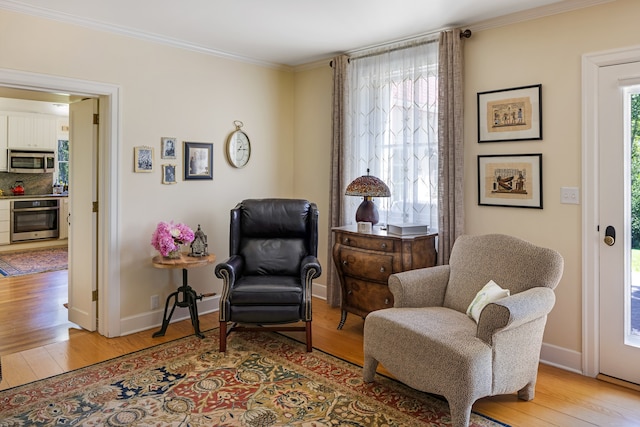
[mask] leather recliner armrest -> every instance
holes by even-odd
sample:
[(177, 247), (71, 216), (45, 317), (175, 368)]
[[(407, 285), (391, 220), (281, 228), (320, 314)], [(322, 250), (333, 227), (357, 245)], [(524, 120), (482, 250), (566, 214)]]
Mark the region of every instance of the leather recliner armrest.
[(237, 277), (239, 277), (242, 275), (244, 268), (244, 261), (242, 257), (238, 255), (233, 255), (224, 261), (216, 265), (215, 269), (215, 273), (216, 277), (223, 279), (226, 286), (228, 280), (228, 285), (231, 286), (235, 283)]
[(301, 263), (301, 279), (304, 283), (307, 277), (307, 274), (313, 269), (313, 275), (309, 278), (313, 279), (317, 278), (321, 275), (322, 269), (318, 259), (314, 256), (310, 255), (304, 258)]

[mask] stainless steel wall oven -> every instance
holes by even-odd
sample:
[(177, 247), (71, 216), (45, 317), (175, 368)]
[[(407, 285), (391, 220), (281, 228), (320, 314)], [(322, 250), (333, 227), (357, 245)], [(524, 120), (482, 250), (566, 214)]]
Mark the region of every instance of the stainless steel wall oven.
[(20, 242), (34, 240), (51, 239), (55, 239), (59, 237), (59, 228), (60, 214), (59, 199), (53, 198), (42, 198), (44, 199), (11, 200), (10, 235), (11, 242)]

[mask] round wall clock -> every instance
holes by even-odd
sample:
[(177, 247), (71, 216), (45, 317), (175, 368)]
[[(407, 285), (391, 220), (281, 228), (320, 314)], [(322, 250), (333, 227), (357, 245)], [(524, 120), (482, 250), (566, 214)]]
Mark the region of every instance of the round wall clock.
[(237, 168), (242, 168), (248, 163), (251, 153), (251, 147), (249, 137), (241, 128), (243, 124), (239, 121), (235, 121), (236, 130), (230, 134), (227, 143), (227, 158), (230, 164), (231, 165)]

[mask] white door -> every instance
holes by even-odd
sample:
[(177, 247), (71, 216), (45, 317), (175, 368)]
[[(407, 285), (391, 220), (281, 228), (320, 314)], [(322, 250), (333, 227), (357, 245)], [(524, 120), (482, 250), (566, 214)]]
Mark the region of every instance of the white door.
[[(640, 141), (633, 141), (634, 124), (640, 126), (640, 111), (632, 112), (632, 100), (640, 95), (640, 62), (599, 67), (598, 111), (599, 183), (600, 194), (599, 203), (599, 233), (600, 241), (599, 258), (600, 284), (599, 307), (600, 373), (627, 381), (640, 384), (640, 278), (640, 265), (633, 261), (640, 252), (640, 244), (637, 237), (632, 245), (632, 223), (640, 220), (640, 214), (634, 219), (632, 213), (632, 177), (634, 173), (640, 182), (640, 170), (632, 171), (632, 160), (633, 144), (640, 144)], [(636, 251), (631, 247), (638, 246)]]
[(95, 331), (97, 327), (97, 214), (93, 210), (93, 202), (97, 200), (97, 162), (98, 126), (94, 124), (94, 116), (98, 110), (98, 99), (87, 99), (80, 102), (70, 104), (69, 121), (70, 160), (69, 165), (69, 244), (69, 320), (90, 331)]

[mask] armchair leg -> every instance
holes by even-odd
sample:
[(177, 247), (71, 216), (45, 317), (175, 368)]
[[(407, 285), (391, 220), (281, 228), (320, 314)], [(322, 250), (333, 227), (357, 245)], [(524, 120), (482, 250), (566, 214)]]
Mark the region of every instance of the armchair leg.
[(453, 405), (449, 402), (450, 411), (451, 415), (451, 427), (467, 427), (469, 426), (471, 411), (471, 405)]
[(312, 322), (310, 321), (306, 321), (305, 323), (306, 337), (306, 351), (311, 353), (312, 349), (312, 327), (311, 329)]
[(363, 380), (368, 383), (373, 382), (377, 367), (379, 362), (374, 358), (365, 354), (364, 360), (363, 371)]
[(519, 399), (526, 401), (529, 401), (533, 399), (535, 395), (535, 389), (536, 381), (531, 381), (530, 383), (520, 390), (519, 390), (517, 394)]
[(227, 323), (225, 322), (220, 322), (219, 329), (220, 335), (219, 352), (223, 352), (222, 353), (226, 352), (227, 327)]

